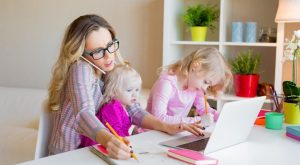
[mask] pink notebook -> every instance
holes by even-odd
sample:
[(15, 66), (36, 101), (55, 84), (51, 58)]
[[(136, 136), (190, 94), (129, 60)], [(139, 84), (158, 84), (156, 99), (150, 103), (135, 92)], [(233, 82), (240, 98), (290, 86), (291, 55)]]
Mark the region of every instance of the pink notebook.
[(189, 163), (199, 165), (216, 165), (218, 164), (218, 160), (210, 157), (206, 156), (199, 152), (185, 149), (169, 149), (167, 155), (173, 158)]

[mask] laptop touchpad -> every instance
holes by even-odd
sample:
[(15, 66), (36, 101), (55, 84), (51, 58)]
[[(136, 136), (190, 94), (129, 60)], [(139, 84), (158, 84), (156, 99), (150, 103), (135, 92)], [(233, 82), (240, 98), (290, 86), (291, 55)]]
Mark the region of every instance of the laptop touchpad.
[(204, 138), (199, 140), (187, 143), (176, 146), (178, 147), (188, 149), (196, 151), (203, 151), (205, 148), (208, 142), (209, 138), (208, 136), (208, 138)]

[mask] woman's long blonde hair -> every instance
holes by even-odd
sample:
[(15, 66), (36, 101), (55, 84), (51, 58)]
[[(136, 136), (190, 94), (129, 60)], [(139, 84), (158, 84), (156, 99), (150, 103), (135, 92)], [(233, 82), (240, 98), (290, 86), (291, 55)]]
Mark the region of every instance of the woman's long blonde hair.
[(115, 32), (111, 25), (103, 18), (99, 16), (95, 15), (84, 15), (79, 17), (70, 24), (67, 29), (63, 40), (61, 46), (59, 57), (54, 66), (52, 72), (52, 77), (48, 91), (49, 98), (48, 105), (48, 110), (56, 111), (60, 109), (61, 95), (67, 79), (70, 66), (75, 62), (79, 60), (80, 57), (83, 53), (85, 47), (87, 35), (96, 30), (100, 28), (106, 28), (110, 33), (113, 39), (115, 36)]
[(210, 48), (205, 48), (199, 49), (186, 56), (180, 60), (179, 60), (175, 63), (170, 65), (165, 68), (162, 68), (161, 71), (165, 71), (171, 74), (183, 77), (183, 78), (187, 78), (189, 73), (191, 69), (196, 67), (200, 67), (200, 71), (212, 75), (216, 75), (219, 79), (220, 77), (219, 82), (215, 85), (210, 87), (207, 92), (211, 95), (216, 96), (219, 90), (223, 90), (228, 86), (232, 79), (232, 74), (230, 69), (226, 61), (221, 53), (215, 48), (209, 47)]
[(142, 80), (140, 75), (136, 70), (132, 68), (128, 62), (124, 62), (124, 64), (122, 64), (116, 65), (114, 69), (108, 73), (109, 74), (105, 76), (105, 81), (104, 85), (105, 91), (103, 97), (103, 99), (101, 105), (102, 105), (108, 102), (115, 97), (116, 92), (122, 88), (125, 81), (128, 81), (128, 78), (133, 78), (129, 80), (136, 81), (140, 81), (138, 82), (142, 83)]

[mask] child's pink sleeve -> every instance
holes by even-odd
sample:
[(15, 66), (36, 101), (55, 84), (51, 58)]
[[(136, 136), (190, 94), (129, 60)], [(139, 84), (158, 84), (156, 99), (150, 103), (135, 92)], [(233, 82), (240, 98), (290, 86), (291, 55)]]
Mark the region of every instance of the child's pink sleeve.
[(153, 87), (151, 92), (152, 102), (151, 109), (149, 110), (148, 111), (157, 118), (163, 121), (168, 123), (177, 124), (182, 122), (187, 123), (192, 123), (196, 122), (200, 120), (200, 117), (194, 117), (178, 116), (174, 116), (168, 115), (171, 113), (169, 112), (168, 111), (168, 106), (173, 106), (170, 102), (170, 100), (175, 98), (172, 98), (173, 95), (175, 90), (170, 81), (165, 79), (162, 79), (157, 82)]
[(122, 130), (125, 129), (121, 126), (124, 124), (128, 124), (123, 122), (123, 115), (122, 111), (124, 111), (121, 107), (113, 105), (114, 104), (105, 104), (101, 109), (101, 121), (106, 127), (105, 123), (108, 122), (115, 131), (122, 137), (129, 136), (128, 131), (129, 130)]
[[(196, 106), (196, 111), (200, 116), (206, 113), (205, 105), (204, 96), (202, 93), (198, 93), (196, 97), (194, 103), (195, 108)], [(207, 101), (208, 108), (208, 112), (214, 115), (214, 121), (216, 121), (218, 119), (219, 115), (219, 114), (214, 108), (210, 107), (209, 103)]]

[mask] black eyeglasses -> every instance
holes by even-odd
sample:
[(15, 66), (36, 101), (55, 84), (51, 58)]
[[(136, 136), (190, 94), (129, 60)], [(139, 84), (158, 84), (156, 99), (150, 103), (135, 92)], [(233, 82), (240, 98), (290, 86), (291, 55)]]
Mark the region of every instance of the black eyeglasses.
[(109, 53), (113, 53), (116, 52), (119, 48), (119, 41), (116, 39), (112, 39), (114, 40), (110, 43), (108, 45), (106, 48), (102, 48), (95, 50), (91, 52), (84, 50), (84, 54), (86, 54), (92, 56), (94, 60), (96, 60), (100, 59), (104, 57), (107, 50)]

